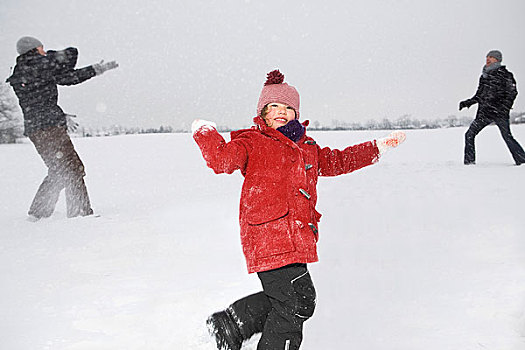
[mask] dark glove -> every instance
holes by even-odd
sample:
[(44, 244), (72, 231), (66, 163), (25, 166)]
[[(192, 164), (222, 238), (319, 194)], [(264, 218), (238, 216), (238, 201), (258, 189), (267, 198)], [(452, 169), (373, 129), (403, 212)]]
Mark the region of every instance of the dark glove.
[(472, 105), (476, 103), (476, 102), (471, 99), (466, 99), (468, 100), (461, 101), (459, 104), (459, 108), (460, 112), (464, 107), (468, 108)]
[(102, 74), (106, 71), (117, 68), (118, 67), (118, 63), (116, 61), (104, 62), (104, 60), (103, 60), (100, 62), (92, 65), (92, 66), (95, 71), (97, 76)]

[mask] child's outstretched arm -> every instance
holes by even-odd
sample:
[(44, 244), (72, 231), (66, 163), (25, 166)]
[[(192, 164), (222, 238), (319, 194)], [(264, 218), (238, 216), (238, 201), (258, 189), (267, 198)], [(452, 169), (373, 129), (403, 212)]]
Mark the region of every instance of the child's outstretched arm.
[(379, 159), (381, 155), (385, 153), (390, 147), (396, 147), (406, 139), (405, 133), (400, 131), (396, 131), (384, 138), (359, 144), (345, 148), (344, 150), (331, 149), (327, 147), (319, 150), (319, 176), (335, 176), (348, 173), (376, 163)]
[(192, 124), (193, 137), (197, 143), (208, 166), (216, 173), (226, 173), (230, 174), (237, 169), (243, 169), (246, 164), (248, 156), (249, 142), (244, 138), (240, 137), (227, 143), (222, 136), (217, 132), (215, 123), (213, 122), (197, 119)]

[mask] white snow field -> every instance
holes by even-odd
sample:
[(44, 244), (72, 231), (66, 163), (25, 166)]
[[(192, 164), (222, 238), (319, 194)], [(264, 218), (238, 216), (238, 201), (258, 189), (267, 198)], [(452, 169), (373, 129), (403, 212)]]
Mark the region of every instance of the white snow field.
[[(211, 350), (215, 347), (204, 326), (207, 316), (243, 296), (261, 290), (257, 276), (247, 274), (239, 242), (238, 205), (242, 176), (238, 172), (231, 175), (215, 175), (206, 165), (190, 133), (73, 139), (87, 170), (86, 182), (97, 217), (66, 219), (63, 196), (53, 217), (35, 223), (26, 221), (26, 211), (46, 170), (31, 143), (0, 145), (0, 349), (13, 350), (55, 349), (80, 350), (180, 349)], [(309, 265), (319, 297), (316, 312), (305, 325), (302, 350), (341, 349), (392, 350), (525, 350), (525, 166), (516, 167), (495, 125), (485, 129), (477, 138), (478, 165), (466, 167), (462, 162), (464, 128), (407, 131), (407, 141), (397, 149), (389, 151), (377, 164), (345, 176), (320, 179), (318, 210), (324, 215), (320, 224), (319, 263)], [(342, 147), (385, 135), (388, 131), (347, 132), (310, 132), (321, 146)], [(516, 138), (525, 146), (525, 125), (511, 126)], [(245, 344), (244, 349), (256, 350), (257, 336)]]

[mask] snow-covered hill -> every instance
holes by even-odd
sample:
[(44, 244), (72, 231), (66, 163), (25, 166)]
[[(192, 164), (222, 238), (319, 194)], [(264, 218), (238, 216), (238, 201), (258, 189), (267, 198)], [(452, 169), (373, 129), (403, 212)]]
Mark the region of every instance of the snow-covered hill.
[[(73, 140), (87, 168), (86, 181), (94, 208), (102, 217), (66, 219), (63, 198), (51, 218), (35, 223), (26, 221), (25, 213), (46, 170), (31, 144), (0, 145), (0, 340), (0, 349), (19, 350), (50, 349), (84, 350), (147, 349), (183, 349), (214, 350), (203, 323), (208, 315), (242, 296), (260, 290), (258, 277), (246, 273), (238, 236), (238, 200), (242, 178), (240, 174), (218, 176), (206, 167), (190, 134), (169, 134), (77, 139)], [(463, 129), (409, 131), (406, 143), (385, 155), (378, 164), (345, 176), (320, 179), (318, 210), (324, 214), (320, 225), (319, 262), (310, 266), (319, 297), (315, 316), (306, 323), (302, 349), (441, 350), (525, 350), (525, 166), (516, 167), (496, 128), (491, 126), (478, 135), (478, 166), (462, 166)], [(319, 144), (340, 147), (381, 136), (386, 132), (312, 132)], [(512, 126), (516, 138), (525, 146), (525, 126)], [(254, 339), (244, 348), (254, 350), (258, 339)]]

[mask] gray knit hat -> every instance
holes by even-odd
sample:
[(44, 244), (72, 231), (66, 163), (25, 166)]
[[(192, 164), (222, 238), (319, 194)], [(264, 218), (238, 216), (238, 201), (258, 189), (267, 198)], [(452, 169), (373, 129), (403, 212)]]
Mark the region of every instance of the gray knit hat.
[(27, 36), (26, 36), (19, 39), (16, 45), (18, 54), (21, 55), (26, 53), (30, 51), (31, 50), (43, 45), (39, 40), (33, 37)]
[(502, 62), (502, 53), (498, 50), (490, 50), (492, 51), (488, 52), (487, 57), (494, 57), (498, 62)]

